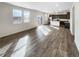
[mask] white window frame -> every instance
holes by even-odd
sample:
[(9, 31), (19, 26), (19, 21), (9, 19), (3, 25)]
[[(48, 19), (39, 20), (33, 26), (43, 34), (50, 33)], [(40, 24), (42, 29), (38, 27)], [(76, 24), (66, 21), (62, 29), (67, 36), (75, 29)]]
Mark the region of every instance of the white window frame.
[[(13, 24), (19, 24), (26, 23), (30, 22), (30, 11), (20, 9), (14, 8), (12, 9), (13, 20)], [(13, 14), (15, 12), (17, 13), (16, 16)], [(22, 15), (18, 16), (19, 12), (21, 14)], [(16, 11), (14, 11), (14, 10), (15, 10)]]
[(24, 17), (24, 23), (26, 23), (30, 22), (30, 11), (25, 10), (23, 14), (25, 15), (23, 15)]

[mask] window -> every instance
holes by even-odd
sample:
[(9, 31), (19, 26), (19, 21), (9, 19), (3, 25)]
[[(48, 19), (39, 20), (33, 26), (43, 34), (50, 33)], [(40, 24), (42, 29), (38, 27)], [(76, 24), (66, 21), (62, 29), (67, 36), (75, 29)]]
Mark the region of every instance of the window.
[(13, 9), (13, 24), (16, 24), (27, 23), (31, 20), (29, 20), (30, 14), (30, 12), (28, 11), (23, 10), (19, 9)]
[(22, 10), (14, 9), (13, 10), (13, 17), (22, 17)]
[(30, 16), (30, 12), (28, 11), (24, 11), (24, 23), (31, 21), (29, 20)]
[(13, 9), (13, 24), (21, 24), (22, 22), (22, 16), (23, 18), (22, 14), (22, 10), (18, 9)]

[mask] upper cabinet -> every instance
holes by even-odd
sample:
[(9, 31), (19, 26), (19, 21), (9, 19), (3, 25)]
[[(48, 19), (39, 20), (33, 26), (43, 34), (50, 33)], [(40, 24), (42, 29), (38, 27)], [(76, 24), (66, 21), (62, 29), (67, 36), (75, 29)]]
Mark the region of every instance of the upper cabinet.
[(56, 18), (63, 19), (70, 19), (70, 12), (67, 12), (67, 14), (63, 14), (53, 15), (54, 14), (50, 15), (48, 16), (53, 18), (51, 19), (58, 19)]

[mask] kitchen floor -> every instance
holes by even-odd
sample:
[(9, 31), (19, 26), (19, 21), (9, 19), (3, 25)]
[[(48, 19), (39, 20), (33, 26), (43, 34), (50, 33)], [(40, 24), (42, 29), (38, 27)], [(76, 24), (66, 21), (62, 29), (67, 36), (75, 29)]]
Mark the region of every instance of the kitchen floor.
[(6, 37), (0, 38), (0, 56), (7, 57), (74, 57), (79, 56), (79, 54), (74, 41), (74, 38), (71, 34), (69, 29), (66, 29), (62, 27), (56, 27), (52, 26), (52, 27), (50, 26), (43, 25), (39, 26), (36, 28), (26, 31), (21, 32), (16, 34), (11, 35)]

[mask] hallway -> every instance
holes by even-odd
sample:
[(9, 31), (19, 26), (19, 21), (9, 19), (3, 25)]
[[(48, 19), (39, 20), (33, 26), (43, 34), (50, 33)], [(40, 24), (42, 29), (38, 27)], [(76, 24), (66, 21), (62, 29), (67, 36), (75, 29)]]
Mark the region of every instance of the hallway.
[(77, 50), (76, 46), (74, 42), (74, 39), (69, 30), (61, 27), (59, 28), (53, 27), (42, 25), (38, 27), (30, 30), (21, 32), (16, 34), (11, 35), (6, 37), (0, 38), (0, 56), (9, 57), (63, 57), (67, 56), (69, 57), (74, 56), (72, 57), (79, 56), (79, 54)]

